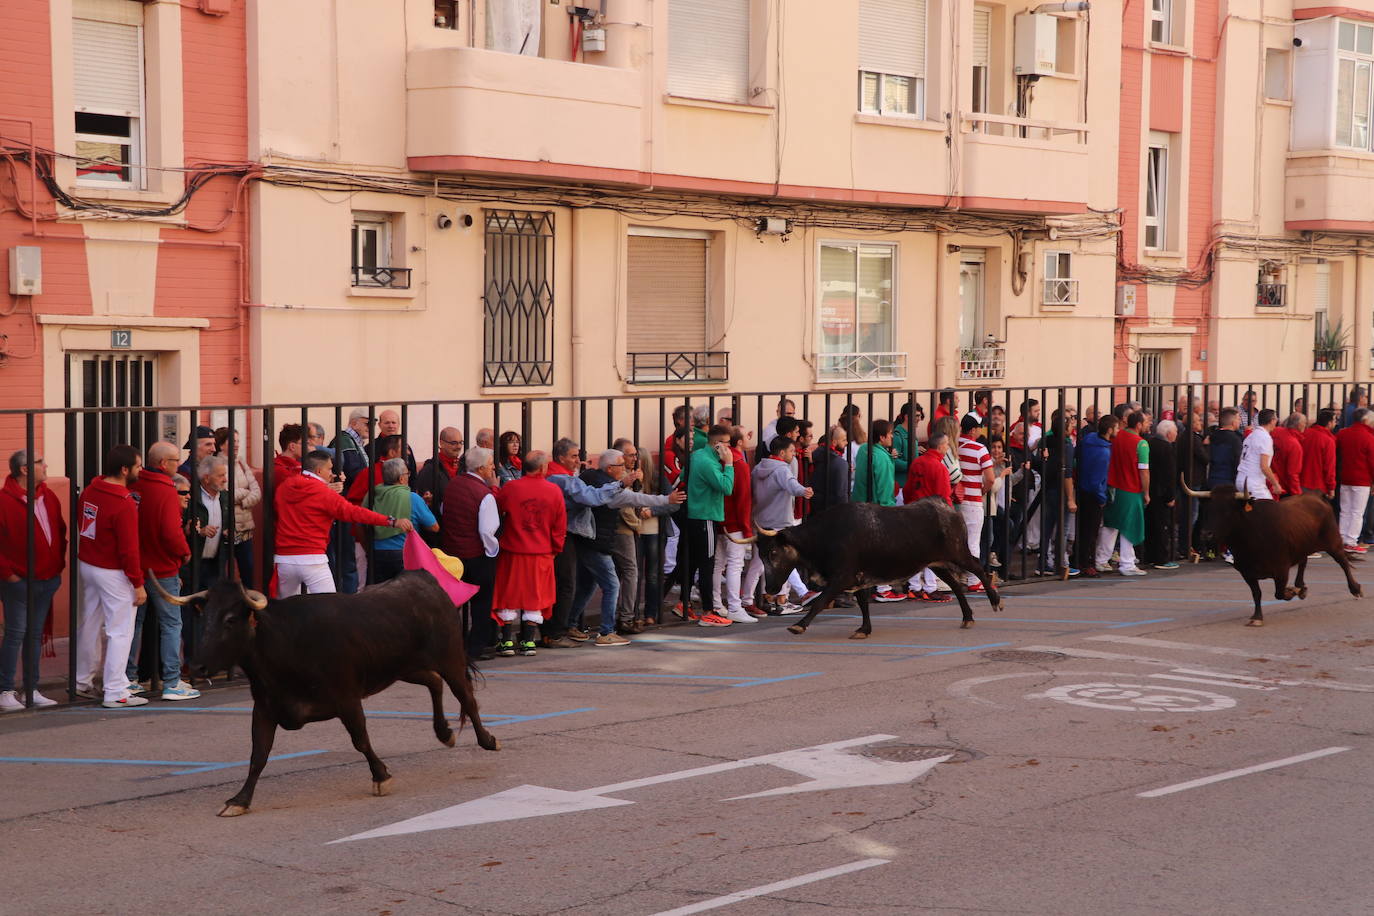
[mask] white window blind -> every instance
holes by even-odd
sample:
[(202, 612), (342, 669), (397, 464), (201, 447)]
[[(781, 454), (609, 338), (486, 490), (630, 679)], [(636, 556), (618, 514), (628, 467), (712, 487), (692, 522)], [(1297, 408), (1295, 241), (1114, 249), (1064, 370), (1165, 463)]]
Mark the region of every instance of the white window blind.
[(630, 235), (628, 239), (627, 288), (627, 352), (663, 352), (706, 350), (707, 288), (707, 262), (708, 242), (706, 238), (668, 237), (653, 235)]
[(859, 22), (859, 58), (861, 71), (910, 76), (924, 76), (926, 54), (927, 8), (926, 0), (861, 0)]
[(671, 0), (669, 7), (669, 49), (668, 90), (671, 95), (742, 103), (749, 102), (750, 0)]
[(73, 19), (74, 88), (76, 111), (141, 118), (142, 102), (142, 39), (140, 26), (104, 21)]
[(984, 8), (974, 8), (973, 16), (972, 67), (990, 67), (990, 51), (991, 11)]

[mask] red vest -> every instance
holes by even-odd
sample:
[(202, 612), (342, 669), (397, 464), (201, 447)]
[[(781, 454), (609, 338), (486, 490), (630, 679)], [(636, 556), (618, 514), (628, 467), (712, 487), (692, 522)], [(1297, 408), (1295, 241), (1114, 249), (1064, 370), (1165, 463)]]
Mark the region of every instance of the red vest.
[(482, 499), (494, 492), (484, 482), (468, 473), (464, 472), (451, 480), (444, 493), (441, 526), (441, 545), (444, 552), (461, 559), (485, 556), (485, 549), (478, 531), (478, 515)]
[(1108, 485), (1115, 489), (1133, 493), (1143, 492), (1138, 464), (1137, 448), (1142, 438), (1130, 430), (1122, 430), (1113, 438), (1108, 474)]

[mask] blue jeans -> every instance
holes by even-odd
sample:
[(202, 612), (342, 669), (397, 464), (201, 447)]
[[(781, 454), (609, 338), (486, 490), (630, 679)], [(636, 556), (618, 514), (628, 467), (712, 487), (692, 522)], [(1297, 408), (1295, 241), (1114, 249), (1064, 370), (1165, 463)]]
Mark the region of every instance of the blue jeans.
[(612, 557), (584, 541), (578, 545), (577, 557), (579, 570), (570, 619), (571, 625), (580, 627), (584, 610), (594, 587), (599, 586), (602, 592), (601, 601), (600, 635), (608, 635), (614, 631), (616, 623), (616, 611), (619, 593), (619, 583)]
[[(156, 611), (159, 628), (159, 644), (161, 667), (161, 679), (166, 686), (174, 686), (181, 678), (181, 660), (182, 608), (166, 602), (154, 588), (147, 588), (148, 601), (136, 609), (132, 646), (126, 672), (131, 683), (137, 683), (138, 657), (141, 642), (145, 613), (150, 607)], [(155, 579), (169, 595), (180, 597), (181, 581), (178, 575)]]
[[(15, 677), (27, 630), (27, 586), (23, 579), (16, 583), (0, 582), (0, 602), (4, 609), (4, 635), (0, 650), (0, 691), (15, 690)], [(35, 616), (35, 632), (31, 652), (25, 655), (25, 672), (37, 685), (39, 666), (41, 635), (53, 598), (62, 581), (59, 576), (48, 579), (33, 580)]]

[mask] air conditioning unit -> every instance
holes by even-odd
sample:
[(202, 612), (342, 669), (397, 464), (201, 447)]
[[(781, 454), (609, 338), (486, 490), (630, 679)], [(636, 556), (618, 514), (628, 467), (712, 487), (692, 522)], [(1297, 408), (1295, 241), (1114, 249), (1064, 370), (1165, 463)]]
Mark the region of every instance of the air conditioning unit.
[(42, 294), (42, 248), (37, 246), (16, 246), (9, 249), (9, 264), (10, 294), (17, 296), (30, 296)]
[(1133, 285), (1123, 285), (1117, 287), (1117, 293), (1115, 313), (1117, 316), (1126, 317), (1134, 316), (1136, 312), (1136, 301), (1137, 287)]
[(1058, 18), (1050, 15), (1033, 13), (1023, 13), (1014, 16), (1014, 73), (1019, 76), (1036, 75), (1051, 75), (1057, 71), (1057, 52)]

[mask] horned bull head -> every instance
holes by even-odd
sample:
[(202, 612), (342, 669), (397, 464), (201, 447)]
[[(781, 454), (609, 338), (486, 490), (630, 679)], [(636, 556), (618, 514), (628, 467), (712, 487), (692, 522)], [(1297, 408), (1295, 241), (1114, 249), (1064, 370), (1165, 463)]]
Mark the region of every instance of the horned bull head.
[(183, 607), (195, 603), (203, 606), (202, 630), (192, 669), (200, 674), (225, 670), (238, 663), (251, 640), (256, 623), (256, 614), (266, 608), (269, 599), (261, 592), (245, 588), (241, 582), (221, 581), (210, 588), (187, 596), (172, 596), (163, 589), (155, 578), (150, 580), (161, 598), (171, 604)]

